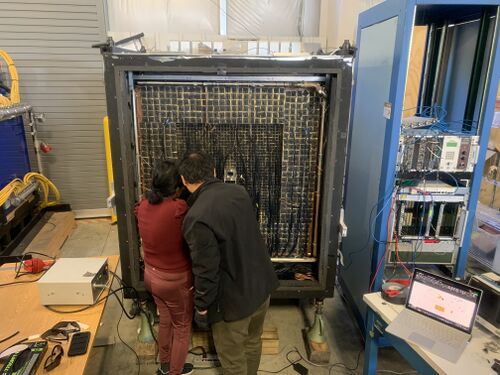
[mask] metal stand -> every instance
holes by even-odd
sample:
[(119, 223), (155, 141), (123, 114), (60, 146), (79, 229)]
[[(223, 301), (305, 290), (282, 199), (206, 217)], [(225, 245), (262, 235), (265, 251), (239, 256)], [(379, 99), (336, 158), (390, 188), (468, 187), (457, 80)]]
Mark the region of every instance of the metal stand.
[(323, 315), (323, 300), (315, 300), (315, 315), (314, 322), (309, 331), (305, 334), (306, 348), (308, 355), (310, 361), (317, 363), (329, 363), (330, 356), (330, 352), (326, 337), (325, 326)]

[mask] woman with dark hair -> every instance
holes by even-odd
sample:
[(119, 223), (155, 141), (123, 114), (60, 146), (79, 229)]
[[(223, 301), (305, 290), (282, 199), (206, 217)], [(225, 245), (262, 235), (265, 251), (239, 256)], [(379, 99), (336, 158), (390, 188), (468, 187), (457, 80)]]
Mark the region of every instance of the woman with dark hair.
[(189, 374), (193, 372), (193, 365), (185, 362), (188, 352), (192, 318), (193, 314), (193, 286), (190, 257), (188, 249), (183, 239), (181, 229), (183, 220), (188, 208), (186, 202), (178, 198), (182, 187), (176, 161), (167, 160), (158, 163), (155, 167), (153, 172), (151, 188), (136, 206), (136, 215), (144, 253), (145, 272), (144, 276), (145, 286), (152, 294), (159, 311), (160, 319), (159, 340), (161, 365), (157, 372), (158, 375), (166, 374), (173, 375)]

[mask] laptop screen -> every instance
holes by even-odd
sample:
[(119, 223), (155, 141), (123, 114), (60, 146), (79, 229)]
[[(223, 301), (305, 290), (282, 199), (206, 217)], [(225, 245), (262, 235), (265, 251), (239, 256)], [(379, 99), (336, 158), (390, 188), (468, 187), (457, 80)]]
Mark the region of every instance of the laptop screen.
[(444, 323), (467, 333), (471, 333), (473, 327), (481, 296), (481, 291), (458, 282), (417, 269), (415, 269), (406, 307), (412, 310)]

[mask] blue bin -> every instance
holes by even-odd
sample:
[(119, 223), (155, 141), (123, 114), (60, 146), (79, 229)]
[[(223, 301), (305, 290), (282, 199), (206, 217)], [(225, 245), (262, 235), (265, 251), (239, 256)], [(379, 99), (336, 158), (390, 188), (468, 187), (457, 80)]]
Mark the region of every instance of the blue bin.
[(25, 174), (30, 171), (30, 165), (26, 140), (25, 135), (23, 115), (6, 120), (0, 121), (0, 190), (15, 178), (20, 178), (22, 179)]

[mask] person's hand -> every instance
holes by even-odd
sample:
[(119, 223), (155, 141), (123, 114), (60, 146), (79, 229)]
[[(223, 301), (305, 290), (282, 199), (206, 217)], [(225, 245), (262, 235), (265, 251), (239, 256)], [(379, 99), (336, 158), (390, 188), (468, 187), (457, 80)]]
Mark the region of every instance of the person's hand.
[(198, 327), (199, 328), (203, 330), (208, 330), (209, 328), (208, 317), (207, 310), (204, 310), (200, 311), (197, 309), (195, 309), (194, 321)]

